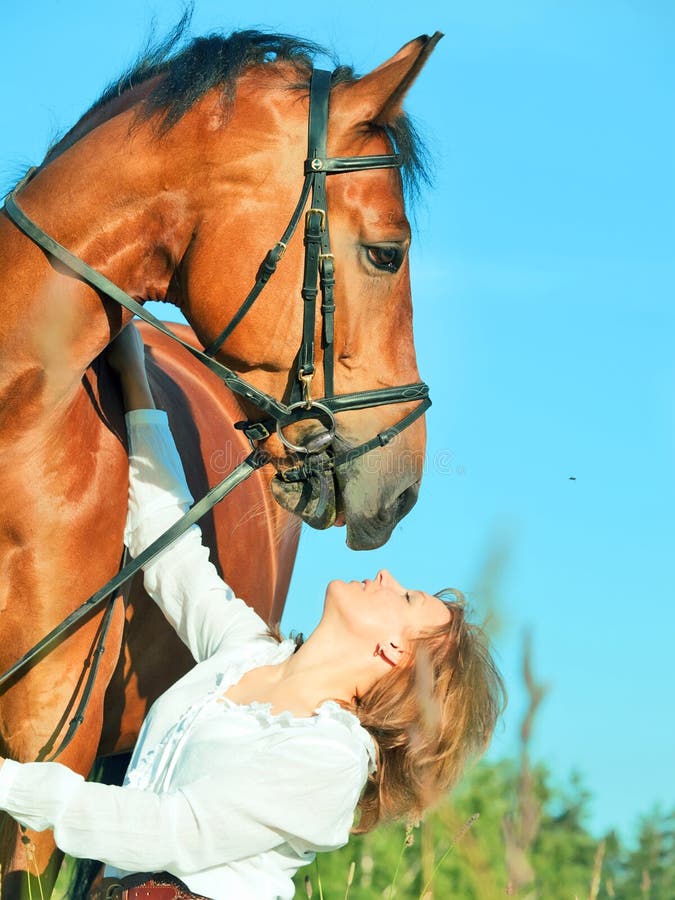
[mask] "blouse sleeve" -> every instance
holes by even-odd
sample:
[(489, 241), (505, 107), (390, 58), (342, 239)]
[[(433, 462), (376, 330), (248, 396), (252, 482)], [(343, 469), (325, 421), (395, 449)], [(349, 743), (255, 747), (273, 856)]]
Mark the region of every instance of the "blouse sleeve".
[(58, 847), (74, 857), (94, 858), (124, 871), (165, 870), (180, 876), (256, 855), (288, 842), (298, 854), (334, 849), (347, 843), (355, 808), (368, 771), (363, 752), (340, 741), (315, 741), (297, 736), (252, 757), (245, 771), (228, 767), (225, 759), (197, 780), (177, 790), (163, 794), (87, 782), (60, 763), (18, 763), (7, 760), (0, 771), (0, 807), (28, 827), (39, 831), (52, 827)]
[[(265, 623), (249, 606), (235, 596), (232, 590), (219, 576), (201, 539), (201, 530), (195, 525), (144, 568), (144, 586), (198, 662), (208, 658), (225, 646), (265, 633)], [(133, 410), (126, 415), (130, 454), (129, 509), (125, 532), (125, 542), (132, 556), (136, 556), (165, 531), (186, 512), (193, 500), (187, 485), (181, 461), (171, 434), (166, 413), (160, 410)]]

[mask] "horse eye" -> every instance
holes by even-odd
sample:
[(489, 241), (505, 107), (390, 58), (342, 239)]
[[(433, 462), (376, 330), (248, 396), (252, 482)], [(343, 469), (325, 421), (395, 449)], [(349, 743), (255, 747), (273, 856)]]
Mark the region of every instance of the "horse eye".
[(403, 261), (403, 252), (399, 247), (393, 246), (372, 246), (366, 248), (367, 255), (370, 262), (378, 269), (394, 273), (398, 271)]

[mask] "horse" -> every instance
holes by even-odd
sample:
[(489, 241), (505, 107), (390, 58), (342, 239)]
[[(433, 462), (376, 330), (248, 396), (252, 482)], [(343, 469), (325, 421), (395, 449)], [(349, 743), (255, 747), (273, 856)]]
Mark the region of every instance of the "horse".
[[(270, 622), (279, 621), (303, 521), (316, 528), (344, 525), (348, 546), (363, 550), (382, 545), (418, 497), (425, 447), (425, 426), (416, 401), (403, 392), (395, 405), (334, 407), (327, 422), (312, 420), (312, 399), (330, 395), (329, 376), (340, 396), (419, 383), (413, 336), (408, 250), (411, 237), (403, 197), (404, 177), (424, 174), (414, 132), (402, 110), (403, 98), (440, 36), (421, 36), (362, 78), (343, 66), (331, 73), (327, 159), (397, 159), (403, 164), (346, 169), (325, 181), (330, 221), (330, 253), (321, 243), (322, 280), (336, 272), (334, 330), (307, 319), (302, 237), (296, 233), (283, 248), (278, 241), (295, 206), (317, 233), (327, 230), (325, 216), (298, 197), (307, 165), (308, 106), (315, 45), (300, 39), (254, 31), (182, 41), (180, 27), (109, 89), (56, 145), (15, 194), (22, 210), (59, 243), (139, 301), (156, 300), (176, 304), (190, 324), (176, 329), (187, 346), (213, 346), (275, 246), (279, 269), (215, 354), (219, 362), (245, 377), (254, 393), (235, 398), (216, 375), (165, 336), (143, 328), (150, 378), (159, 406), (167, 410), (193, 493), (198, 498), (248, 451), (247, 437), (232, 425), (242, 418), (257, 424), (262, 414), (250, 397), (297, 398), (301, 377), (301, 412), (282, 428), (254, 430), (270, 461), (206, 518), (202, 530), (222, 575)], [(6, 668), (115, 573), (120, 563), (127, 498), (127, 450), (119, 388), (101, 353), (133, 316), (30, 239), (4, 209), (0, 214), (0, 361), (0, 479), (2, 579), (0, 669)], [(83, 724), (62, 751), (58, 746), (85, 685), (84, 668), (94, 653), (103, 613), (95, 613), (0, 693), (0, 754), (23, 762), (53, 757), (86, 776), (97, 756), (130, 750), (149, 704), (193, 663), (134, 580), (124, 599), (117, 597)], [(20, 834), (5, 816), (0, 853), (3, 898), (23, 898), (38, 887), (49, 896), (61, 859), (49, 832)], [(311, 457), (326, 465), (298, 466), (298, 453), (328, 427), (332, 441)], [(334, 345), (334, 372), (297, 361), (312, 346), (328, 351)]]

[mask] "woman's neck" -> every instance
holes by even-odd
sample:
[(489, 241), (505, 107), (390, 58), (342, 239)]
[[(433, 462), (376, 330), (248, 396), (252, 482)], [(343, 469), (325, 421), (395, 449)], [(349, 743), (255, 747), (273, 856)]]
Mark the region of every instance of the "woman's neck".
[(303, 694), (315, 709), (321, 702), (329, 699), (352, 705), (355, 696), (365, 693), (381, 675), (376, 657), (351, 636), (339, 634), (321, 623), (296, 652), (278, 667), (277, 677), (286, 690), (298, 695)]

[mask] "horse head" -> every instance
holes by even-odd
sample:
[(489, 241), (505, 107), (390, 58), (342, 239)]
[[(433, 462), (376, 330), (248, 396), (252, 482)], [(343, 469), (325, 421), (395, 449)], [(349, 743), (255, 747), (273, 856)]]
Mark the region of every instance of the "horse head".
[[(263, 393), (288, 401), (299, 397), (298, 374), (302, 375), (308, 344), (316, 348), (317, 362), (304, 386), (308, 406), (319, 399), (318, 411), (310, 409), (267, 438), (264, 445), (278, 471), (271, 484), (276, 501), (316, 528), (347, 525), (347, 544), (355, 549), (380, 547), (416, 501), (423, 467), (426, 432), (422, 416), (396, 434), (400, 420), (414, 419), (421, 399), (414, 389), (419, 381), (413, 338), (409, 263), (410, 228), (404, 206), (402, 178), (398, 168), (386, 162), (396, 150), (404, 165), (415, 166), (414, 134), (402, 111), (403, 98), (440, 35), (415, 39), (377, 69), (358, 79), (340, 68), (333, 73), (328, 120), (327, 157), (340, 160), (346, 169), (326, 177), (327, 221), (317, 223), (330, 231), (330, 276), (334, 276), (334, 332), (318, 314), (307, 325), (307, 256), (300, 228), (289, 241), (275, 274), (242, 320), (218, 348), (218, 357)], [(198, 227), (185, 254), (174, 296), (205, 345), (211, 344), (234, 315), (269, 247), (274, 247), (298, 201), (308, 157), (308, 71), (295, 61), (248, 66), (237, 80), (235, 94), (224, 110), (220, 98), (202, 104), (203, 153), (209, 180)], [(322, 439), (334, 424), (321, 409), (321, 398), (402, 387), (412, 386), (393, 403), (336, 411), (332, 444)], [(382, 167), (350, 169), (346, 160), (383, 159)], [(253, 422), (261, 419), (261, 411), (249, 402), (245, 410)], [(302, 448), (319, 445), (305, 465)], [(362, 453), (357, 451), (372, 440), (378, 447)], [(303, 213), (317, 201), (299, 202)]]
[[(347, 543), (353, 548), (374, 548), (386, 542), (397, 522), (413, 507), (419, 490), (425, 447), (426, 386), (420, 384), (413, 340), (409, 264), (410, 228), (404, 206), (402, 169), (414, 175), (422, 171), (414, 131), (402, 111), (403, 98), (441, 35), (417, 38), (372, 72), (359, 78), (343, 66), (330, 73), (313, 70), (310, 43), (255, 31), (197, 39), (174, 55), (155, 55), (111, 88), (54, 148), (19, 193), (40, 225), (132, 296), (178, 304), (209, 353), (248, 382), (241, 401), (250, 422), (258, 424), (247, 433), (261, 443), (276, 468), (271, 490), (279, 504), (316, 528), (347, 525)], [(78, 391), (82, 372), (129, 315), (102, 303), (100, 295), (33, 252), (21, 276), (35, 285), (52, 285), (49, 309), (68, 308), (61, 318), (62, 344), (71, 346), (68, 379), (39, 359), (57, 393), (44, 392), (53, 408), (63, 408), (64, 383)], [(295, 410), (271, 423), (260, 399)], [(21, 236), (10, 233), (6, 249), (8, 256)], [(71, 199), (66, 210), (57, 199), (64, 193)], [(324, 291), (316, 303), (318, 282)]]

